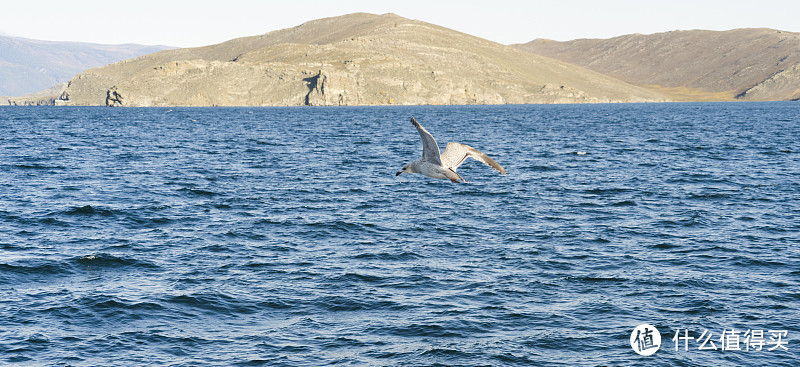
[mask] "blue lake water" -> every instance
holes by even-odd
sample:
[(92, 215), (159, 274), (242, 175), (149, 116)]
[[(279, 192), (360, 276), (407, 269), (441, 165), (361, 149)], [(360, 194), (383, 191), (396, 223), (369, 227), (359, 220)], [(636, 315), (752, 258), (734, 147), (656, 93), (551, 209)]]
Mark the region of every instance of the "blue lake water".
[[(393, 366), (756, 365), (799, 366), (800, 354), (800, 102), (764, 103), (375, 107), (333, 108), (187, 108), (143, 109), (71, 108), (0, 108), (0, 365), (41, 366)], [(449, 140), (469, 144), (492, 156), (509, 171), (505, 176), (472, 159), (458, 170), (470, 184), (394, 173), (421, 154), (421, 141), (408, 119), (414, 115), (444, 146)], [(639, 356), (630, 346), (631, 333), (639, 324), (651, 324), (661, 332), (661, 349), (651, 357)], [(690, 336), (675, 351), (675, 332)], [(699, 339), (710, 331), (710, 345)]]

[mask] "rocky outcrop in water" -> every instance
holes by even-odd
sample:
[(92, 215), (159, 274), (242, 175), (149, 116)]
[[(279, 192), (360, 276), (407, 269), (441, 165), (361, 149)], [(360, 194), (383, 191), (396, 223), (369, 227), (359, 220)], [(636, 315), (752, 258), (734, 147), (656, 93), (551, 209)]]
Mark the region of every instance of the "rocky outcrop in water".
[(121, 94), (119, 94), (115, 87), (106, 92), (106, 97), (105, 106), (110, 107), (114, 107), (123, 106), (123, 98)]
[(12, 106), (35, 106), (58, 105), (63, 101), (62, 99), (68, 98), (68, 94), (66, 91), (67, 83), (61, 83), (51, 88), (38, 93), (35, 93), (27, 96), (17, 97), (8, 97), (7, 100), (8, 104)]

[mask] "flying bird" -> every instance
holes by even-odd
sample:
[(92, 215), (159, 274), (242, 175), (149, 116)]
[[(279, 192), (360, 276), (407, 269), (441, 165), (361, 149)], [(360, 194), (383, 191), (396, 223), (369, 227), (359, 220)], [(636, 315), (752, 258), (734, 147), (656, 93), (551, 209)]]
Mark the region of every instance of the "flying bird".
[(419, 173), (432, 178), (449, 179), (452, 183), (457, 183), (461, 181), (468, 182), (455, 171), (469, 156), (488, 165), (497, 170), (502, 174), (505, 174), (505, 170), (502, 166), (485, 154), (470, 146), (464, 144), (453, 142), (448, 143), (445, 150), (441, 154), (438, 146), (433, 136), (412, 117), (410, 122), (418, 131), (423, 143), (423, 150), (422, 157), (403, 166), (401, 170), (395, 175), (398, 176), (403, 173)]

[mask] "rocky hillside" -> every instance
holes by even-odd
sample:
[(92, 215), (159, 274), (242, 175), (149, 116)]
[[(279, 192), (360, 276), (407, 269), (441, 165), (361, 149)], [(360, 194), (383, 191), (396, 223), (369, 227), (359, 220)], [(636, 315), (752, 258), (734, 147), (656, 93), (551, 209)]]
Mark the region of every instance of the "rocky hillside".
[(84, 43), (43, 41), (12, 37), (0, 36), (0, 96), (18, 96), (38, 92), (50, 88), (59, 83), (65, 82), (77, 74), (87, 69), (166, 49), (164, 46), (145, 46), (132, 44), (122, 45), (105, 45)]
[(596, 72), (424, 22), (407, 19), (393, 14), (377, 15), (359, 13), (308, 22), (296, 27), (204, 47), (164, 51), (89, 70), (74, 77), (55, 103), (62, 105), (156, 106), (224, 106), (446, 104), (560, 103), (658, 101), (666, 99), (662, 95)]
[(670, 96), (676, 100), (695, 101), (704, 100), (795, 100), (800, 98), (800, 34), (767, 29), (737, 29), (729, 31), (677, 31), (647, 35), (636, 34), (607, 39), (583, 39), (565, 42), (535, 40), (515, 47), (537, 54), (582, 66)]

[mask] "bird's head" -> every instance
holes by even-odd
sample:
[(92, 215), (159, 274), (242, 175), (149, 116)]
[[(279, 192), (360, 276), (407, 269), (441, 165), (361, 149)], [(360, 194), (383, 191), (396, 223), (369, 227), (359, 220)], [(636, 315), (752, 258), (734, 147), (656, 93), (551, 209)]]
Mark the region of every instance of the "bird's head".
[(398, 176), (403, 173), (415, 173), (410, 163), (405, 165), (404, 165), (399, 172), (396, 173), (396, 176)]

